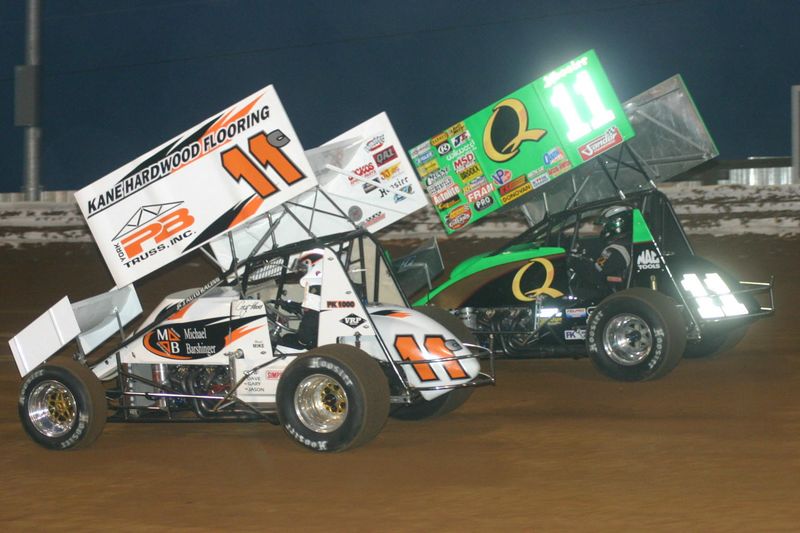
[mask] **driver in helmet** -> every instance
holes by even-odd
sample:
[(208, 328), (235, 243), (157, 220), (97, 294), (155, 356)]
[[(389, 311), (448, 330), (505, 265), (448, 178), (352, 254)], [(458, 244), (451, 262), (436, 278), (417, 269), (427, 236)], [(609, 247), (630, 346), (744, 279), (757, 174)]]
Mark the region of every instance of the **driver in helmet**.
[(319, 320), (319, 313), (321, 309), (321, 291), (323, 267), (323, 249), (312, 249), (302, 253), (298, 259), (298, 268), (306, 271), (299, 281), (300, 286), (304, 288), (304, 295), (302, 303), (303, 315), (298, 330), (298, 340), (301, 345), (308, 348), (316, 346)]
[(626, 279), (631, 263), (631, 259), (629, 247), (631, 242), (631, 211), (629, 207), (623, 206), (615, 206), (606, 210), (603, 214), (603, 226), (601, 235), (606, 245), (596, 260), (594, 265), (600, 281), (604, 283), (613, 291), (624, 288)]

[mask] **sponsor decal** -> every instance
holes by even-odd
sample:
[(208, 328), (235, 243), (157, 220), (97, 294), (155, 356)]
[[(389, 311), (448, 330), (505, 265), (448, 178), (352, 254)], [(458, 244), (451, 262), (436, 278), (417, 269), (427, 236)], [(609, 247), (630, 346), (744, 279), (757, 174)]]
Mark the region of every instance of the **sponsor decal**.
[(142, 341), (144, 348), (157, 356), (171, 359), (184, 360), (198, 359), (211, 356), (221, 351), (227, 345), (259, 329), (258, 325), (251, 324), (260, 318), (255, 316), (230, 320), (215, 318), (157, 327), (144, 335)]
[(420, 177), (424, 177), (434, 171), (439, 170), (439, 166), (438, 161), (435, 159), (430, 161), (419, 167), (418, 166), (418, 170)]
[(661, 263), (660, 259), (654, 250), (644, 250), (638, 255), (636, 263), (639, 270), (652, 270), (661, 268)]
[[(539, 128), (528, 129), (528, 114), (524, 104), (520, 100), (513, 98), (508, 98), (497, 104), (484, 129), (483, 143), (484, 151), (491, 160), (498, 162), (504, 162), (514, 157), (519, 153), (520, 145), (526, 141), (538, 142), (547, 134), (547, 130)], [(516, 132), (509, 138), (508, 132)]]
[(175, 202), (168, 204), (151, 205), (140, 207), (120, 230), (112, 241), (114, 248), (120, 261), (128, 268), (165, 250), (194, 234), (191, 228), (195, 220), (186, 207), (179, 207), (183, 202)]
[(613, 147), (622, 143), (622, 137), (617, 127), (613, 126), (607, 130), (600, 136), (587, 142), (587, 143), (579, 147), (579, 152), (583, 161), (587, 161), (592, 158), (608, 150)]
[(411, 185), (405, 185), (400, 188), (400, 192), (404, 193), (403, 195), (395, 193), (393, 197), (393, 202), (398, 203), (406, 199), (408, 195), (413, 194), (413, 191)]
[(462, 172), (458, 172), (459, 177), (465, 182), (466, 182), (482, 174), (481, 166), (476, 162), (476, 163), (468, 167), (464, 170)]
[(529, 175), (528, 177), (534, 189), (542, 186), (549, 182), (550, 178), (547, 172), (536, 175)]
[(364, 222), (364, 227), (366, 228), (383, 220), (386, 218), (386, 214), (382, 211), (378, 211), (367, 218)]
[(355, 329), (362, 325), (367, 320), (357, 315), (352, 313), (340, 319), (340, 322), (354, 329)]
[(588, 316), (587, 308), (572, 308), (570, 309), (565, 309), (565, 315), (570, 318), (582, 318)]
[[(363, 189), (366, 195), (372, 192), (377, 189), (377, 186), (372, 184), (373, 183), (364, 183), (363, 185)], [(372, 180), (375, 184), (379, 182), (379, 178), (375, 178)]]
[(505, 195), (515, 189), (518, 188), (527, 183), (526, 177), (520, 176), (510, 182), (503, 185), (499, 188), (499, 192), (501, 195)]
[(438, 194), (445, 190), (453, 187), (457, 187), (453, 179), (448, 176), (448, 177), (429, 186), (427, 190), (431, 196)]
[(463, 121), (448, 128), (447, 133), (449, 137), (454, 137), (466, 131), (465, 125)]
[(434, 204), (441, 204), (453, 198), (458, 198), (460, 190), (457, 185), (453, 185), (453, 186), (446, 189), (441, 192), (434, 195), (431, 195), (431, 199)]
[(431, 151), (431, 144), (426, 141), (415, 147), (409, 152), (412, 158), (417, 158), (423, 153)]
[(565, 340), (586, 340), (586, 330), (582, 329), (578, 329), (576, 330), (564, 330), (564, 336)]
[(510, 171), (506, 169), (497, 169), (492, 176), (492, 178), (496, 185), (500, 186), (503, 185), (511, 180), (512, 175)]
[(374, 154), (373, 158), (379, 167), (397, 158), (398, 154), (396, 150), (393, 146), (390, 146)]
[(472, 215), (472, 213), (469, 207), (465, 205), (456, 208), (447, 215), (446, 220), (447, 227), (452, 230), (456, 230), (462, 228), (467, 225)]
[(385, 141), (385, 134), (380, 134), (367, 141), (365, 145), (365, 149), (369, 152), (376, 150), (382, 147)]
[(325, 302), (328, 309), (343, 308), (352, 308), (356, 307), (355, 301), (347, 300), (329, 300)]
[[(563, 293), (551, 287), (555, 274), (554, 267), (551, 261), (546, 258), (535, 258), (520, 268), (515, 275), (512, 281), (512, 292), (515, 298), (520, 301), (529, 302), (533, 301), (539, 296), (543, 294), (555, 298), (563, 296)], [(525, 275), (533, 265), (540, 265), (544, 270), (544, 279), (538, 287), (530, 290), (524, 290), (522, 287)]]
[(551, 177), (555, 177), (571, 169), (572, 167), (571, 163), (567, 160), (561, 162), (558, 166), (548, 169), (548, 175)]
[(481, 175), (465, 184), (464, 187), (464, 193), (466, 194), (480, 187), (489, 183), (486, 178), (486, 177)]
[(453, 162), (453, 166), (454, 170), (458, 173), (462, 172), (469, 167), (476, 164), (476, 159), (474, 153), (470, 152), (457, 159)]
[(437, 146), (437, 151), (440, 155), (444, 156), (450, 152), (452, 148), (449, 142), (445, 141), (445, 142)]
[(454, 148), (457, 148), (462, 145), (466, 142), (471, 138), (469, 131), (464, 131), (461, 133), (457, 134), (452, 137), (452, 143)]
[(475, 202), (473, 206), (476, 211), (481, 211), (489, 208), (494, 204), (494, 200), (492, 196), (487, 196)]
[(488, 183), (484, 185), (473, 190), (466, 194), (467, 202), (475, 202), (490, 195), (494, 190), (493, 184)]
[(449, 177), (449, 169), (438, 169), (431, 173), (426, 176), (424, 181), (427, 188), (429, 187), (439, 180), (445, 178)]
[(505, 205), (515, 200), (533, 190), (532, 184), (526, 182), (523, 186), (515, 189), (506, 195), (501, 196), (501, 204)]
[(448, 155), (444, 156), (447, 161), (451, 162), (456, 159), (468, 153), (472, 152), (477, 148), (473, 139), (469, 139), (468, 141), (452, 151)]
[[(362, 178), (367, 179), (371, 178), (376, 175), (376, 170), (375, 166), (371, 161), (365, 164), (360, 166), (353, 169), (352, 173)], [(348, 179), (351, 185), (356, 185), (364, 182), (356, 180), (349, 176), (348, 175)]]
[(549, 165), (563, 160), (565, 156), (563, 152), (560, 147), (556, 147), (551, 150), (545, 153), (543, 159), (545, 165)]
[(436, 204), (436, 208), (440, 211), (446, 210), (454, 206), (460, 202), (460, 198), (456, 195), (448, 199), (441, 203)]
[(588, 57), (584, 56), (573, 60), (568, 64), (558, 70), (556, 70), (544, 76), (544, 87), (549, 88), (556, 84), (559, 80), (568, 75), (587, 66), (589, 61)]
[(435, 157), (432, 151), (426, 151), (428, 152), (424, 152), (418, 157), (413, 158), (413, 163), (417, 166), (421, 165)]
[(269, 380), (279, 380), (282, 375), (283, 371), (281, 370), (269, 370), (269, 368), (266, 372), (266, 379)]
[(432, 146), (437, 147), (442, 144), (446, 142), (448, 138), (448, 134), (445, 132), (443, 132), (433, 137), (432, 137), (430, 142)]
[(400, 164), (398, 163), (380, 171), (380, 175), (382, 176), (384, 180), (390, 180), (395, 177), (398, 173), (400, 169)]

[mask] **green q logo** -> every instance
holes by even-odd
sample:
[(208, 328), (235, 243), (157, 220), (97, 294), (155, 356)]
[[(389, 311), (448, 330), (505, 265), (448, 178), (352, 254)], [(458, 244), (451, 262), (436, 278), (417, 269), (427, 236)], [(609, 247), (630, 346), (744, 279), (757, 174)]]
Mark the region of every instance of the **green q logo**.
[[(520, 144), (525, 141), (531, 141), (538, 142), (547, 134), (547, 130), (541, 129), (528, 129), (528, 115), (524, 104), (518, 99), (508, 98), (495, 106), (484, 131), (483, 142), (484, 149), (489, 158), (497, 162), (504, 162), (518, 155)], [(496, 143), (502, 144), (502, 148), (498, 149)]]

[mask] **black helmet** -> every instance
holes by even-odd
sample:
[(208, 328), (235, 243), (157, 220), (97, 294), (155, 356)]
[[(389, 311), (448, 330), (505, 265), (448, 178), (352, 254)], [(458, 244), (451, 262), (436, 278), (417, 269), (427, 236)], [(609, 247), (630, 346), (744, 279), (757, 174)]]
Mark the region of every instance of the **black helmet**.
[(628, 233), (630, 229), (630, 223), (629, 208), (624, 206), (615, 206), (606, 210), (603, 214), (603, 221), (602, 236), (606, 241), (610, 241)]

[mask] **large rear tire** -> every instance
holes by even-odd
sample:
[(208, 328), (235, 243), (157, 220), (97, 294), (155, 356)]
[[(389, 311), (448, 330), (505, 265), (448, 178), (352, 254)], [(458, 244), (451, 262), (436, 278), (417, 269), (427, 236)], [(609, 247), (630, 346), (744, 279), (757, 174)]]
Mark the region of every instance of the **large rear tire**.
[(667, 296), (652, 290), (641, 288), (632, 288), (615, 293), (601, 301), (589, 317), (587, 336), (587, 349), (594, 364), (605, 375), (620, 381), (642, 381), (660, 378), (670, 372), (680, 361), (686, 345), (686, 328), (684, 320), (674, 301)]
[(48, 363), (37, 368), (24, 378), (20, 391), (18, 409), (23, 428), (32, 439), (43, 447), (56, 450), (78, 449), (89, 445), (99, 437), (106, 422), (107, 407), (104, 389), (100, 381), (86, 366), (70, 359)]
[(364, 352), (349, 345), (325, 345), (300, 356), (287, 367), (278, 383), (277, 392), (278, 417), (283, 428), (298, 444), (314, 451), (328, 452), (341, 451), (362, 445), (373, 439), (382, 429), (387, 419), (390, 405), (388, 382), (377, 361)]

